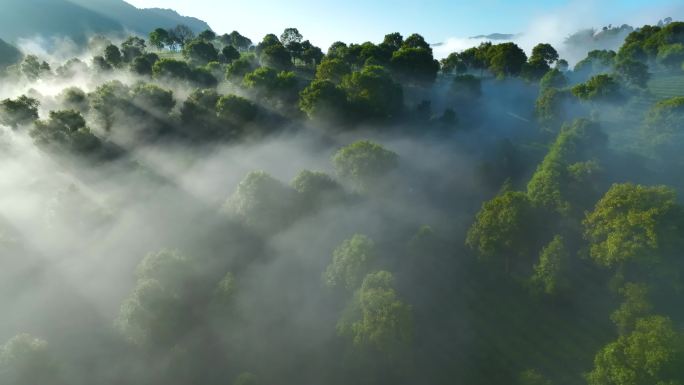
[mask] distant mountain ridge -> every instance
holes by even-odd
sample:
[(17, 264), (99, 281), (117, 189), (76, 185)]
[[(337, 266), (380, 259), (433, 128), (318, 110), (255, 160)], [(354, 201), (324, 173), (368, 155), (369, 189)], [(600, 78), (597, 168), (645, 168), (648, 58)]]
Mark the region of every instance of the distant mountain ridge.
[(0, 0), (0, 37), (10, 43), (15, 42), (20, 38), (29, 38), (37, 36), (50, 37), (67, 37), (78, 43), (85, 43), (90, 34), (117, 34), (136, 33), (144, 36), (157, 27), (170, 28), (184, 23), (197, 33), (210, 28), (207, 23), (196, 18), (183, 16), (172, 10), (155, 8), (149, 9), (140, 9), (122, 0)]
[(515, 34), (495, 33), (491, 33), (493, 34), (483, 35), (479, 35), (470, 37), (470, 39), (479, 39), (498, 40), (511, 40), (519, 36), (521, 34)]

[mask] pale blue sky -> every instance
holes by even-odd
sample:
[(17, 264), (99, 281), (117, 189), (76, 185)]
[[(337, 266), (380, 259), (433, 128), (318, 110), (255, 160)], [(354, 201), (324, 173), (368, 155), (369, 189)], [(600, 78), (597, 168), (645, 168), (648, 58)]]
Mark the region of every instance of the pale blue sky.
[(654, 23), (668, 15), (678, 19), (684, 18), (684, 1), (678, 0), (475, 0), (468, 1), (452, 0), (340, 0), (336, 1), (312, 0), (125, 0), (139, 7), (155, 7), (172, 8), (183, 14), (200, 18), (208, 22), (216, 32), (222, 33), (237, 30), (256, 42), (269, 32), (278, 34), (286, 27), (297, 27), (305, 37), (325, 49), (336, 40), (348, 42), (378, 41), (388, 32), (398, 31), (405, 35), (415, 32), (421, 33), (431, 43), (442, 42), (451, 39), (496, 32), (506, 33), (533, 32), (551, 42), (580, 28), (625, 23), (635, 24)]

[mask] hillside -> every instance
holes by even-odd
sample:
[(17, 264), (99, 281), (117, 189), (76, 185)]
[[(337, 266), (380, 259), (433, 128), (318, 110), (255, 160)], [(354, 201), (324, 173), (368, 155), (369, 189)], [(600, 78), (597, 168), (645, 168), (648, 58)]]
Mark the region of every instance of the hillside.
[(0, 40), (0, 69), (13, 64), (20, 60), (21, 56), (21, 52), (17, 48), (13, 46), (1, 39)]
[(83, 43), (87, 40), (87, 36), (94, 33), (109, 34), (123, 33), (129, 31), (145, 35), (154, 28), (159, 27), (169, 28), (179, 24), (185, 24), (197, 32), (210, 27), (204, 22), (194, 18), (184, 17), (171, 10), (151, 9), (139, 9), (121, 0), (25, 0), (20, 2), (11, 0), (0, 0), (3, 11), (0, 15), (0, 37), (9, 42), (14, 42), (18, 39), (39, 36), (62, 37), (68, 37), (79, 43)]

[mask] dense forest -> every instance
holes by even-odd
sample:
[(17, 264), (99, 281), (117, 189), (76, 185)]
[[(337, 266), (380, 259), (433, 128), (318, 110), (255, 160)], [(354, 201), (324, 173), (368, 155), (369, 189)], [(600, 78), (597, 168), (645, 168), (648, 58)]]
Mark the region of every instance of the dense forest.
[[(316, 47), (293, 27), (255, 42), (237, 32), (220, 35), (179, 25), (121, 39), (92, 34), (82, 54), (66, 60), (25, 54), (5, 42), (0, 43), (0, 276), (0, 385), (178, 384), (221, 385), (385, 384), (684, 385), (684, 260), (684, 178), (684, 23), (667, 19), (655, 26), (604, 28), (604, 34), (626, 36), (617, 51), (588, 47), (583, 60), (570, 64), (552, 45), (541, 42), (528, 53), (514, 42), (485, 43), (438, 60), (421, 34), (388, 33), (382, 41)], [(573, 49), (584, 44), (576, 34)]]

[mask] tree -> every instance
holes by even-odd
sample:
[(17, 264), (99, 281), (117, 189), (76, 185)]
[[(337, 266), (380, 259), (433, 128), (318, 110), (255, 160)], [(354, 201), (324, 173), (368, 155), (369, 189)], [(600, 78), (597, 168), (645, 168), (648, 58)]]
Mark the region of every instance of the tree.
[(343, 78), (351, 73), (351, 69), (349, 65), (340, 59), (334, 58), (326, 58), (317, 66), (315, 76), (316, 80), (327, 80), (332, 82), (336, 84), (340, 84)]
[(438, 61), (433, 58), (431, 49), (421, 48), (403, 47), (393, 53), (391, 59), (391, 68), (399, 77), (411, 82), (421, 85), (431, 85), (435, 80), (440, 67)]
[(173, 95), (173, 91), (164, 89), (154, 84), (146, 84), (139, 84), (131, 90), (131, 102), (137, 107), (148, 113), (151, 113), (156, 116), (162, 116), (170, 113), (176, 103)]
[(171, 40), (176, 43), (182, 48), (184, 48), (185, 44), (190, 41), (194, 38), (194, 33), (191, 28), (184, 24), (180, 24), (175, 27), (169, 31), (169, 35), (171, 36)]
[(356, 188), (362, 191), (367, 191), (373, 189), (382, 184), (382, 178), (384, 178), (398, 166), (398, 155), (373, 142), (367, 141), (358, 141), (340, 149), (333, 157), (332, 161), (338, 175), (343, 179), (349, 180)]
[(669, 318), (661, 316), (650, 316), (637, 320), (634, 331), (628, 334), (620, 336), (616, 341), (608, 344), (597, 353), (594, 359), (594, 369), (587, 375), (588, 385), (629, 385), (652, 384), (675, 384), (681, 375), (682, 351), (682, 335), (674, 330), (672, 322)]
[(594, 75), (609, 71), (614, 64), (616, 55), (615, 51), (603, 50), (593, 50), (588, 53), (586, 58), (578, 62), (575, 66), (573, 71), (584, 79)]
[(619, 292), (624, 298), (624, 302), (611, 314), (610, 318), (616, 325), (621, 336), (633, 331), (638, 320), (649, 315), (653, 307), (648, 299), (649, 289), (647, 285), (642, 283), (635, 283), (629, 282), (620, 288)]
[(210, 43), (203, 40), (198, 39), (190, 42), (185, 45), (183, 49), (183, 56), (188, 59), (192, 62), (199, 65), (203, 65), (209, 62), (213, 62), (218, 60), (218, 52), (214, 46)]
[(562, 91), (552, 87), (542, 88), (539, 96), (535, 103), (535, 115), (543, 130), (555, 133), (566, 119), (566, 114), (565, 103), (570, 100), (571, 96), (570, 92), (566, 91)]
[(299, 106), (302, 111), (306, 113), (309, 118), (321, 120), (325, 121), (330, 120), (334, 122), (342, 121), (348, 118), (348, 104), (345, 92), (339, 87), (329, 80), (313, 80), (300, 94)]
[(258, 108), (254, 103), (242, 97), (235, 95), (227, 95), (219, 98), (216, 106), (217, 116), (224, 121), (240, 127), (255, 120), (258, 114)]
[(603, 150), (608, 140), (599, 125), (586, 119), (578, 119), (569, 124), (564, 125), (546, 156), (533, 175), (527, 186), (528, 195), (535, 206), (544, 208), (551, 211), (555, 211), (562, 215), (581, 212), (589, 202), (595, 202), (593, 195), (594, 188), (591, 183), (591, 175), (597, 171), (597, 164), (590, 159), (594, 154)]
[(143, 55), (146, 48), (145, 40), (135, 36), (129, 36), (121, 45), (121, 51), (122, 57), (124, 62), (131, 63), (134, 59)]
[(385, 35), (385, 36), (381, 45), (382, 48), (387, 50), (391, 54), (398, 50), (403, 46), (404, 42), (403, 36), (399, 32), (389, 34)]
[(90, 130), (86, 125), (86, 121), (79, 112), (71, 110), (65, 110), (61, 111), (51, 111), (49, 115), (49, 119), (36, 121), (34, 127), (29, 134), (37, 145), (47, 149), (59, 151), (69, 151), (79, 154), (92, 154), (101, 148), (101, 142)]
[(644, 120), (642, 131), (642, 135), (651, 153), (657, 158), (676, 165), (681, 165), (684, 160), (681, 151), (681, 146), (684, 141), (684, 132), (681, 128), (684, 123), (684, 97), (673, 97), (655, 103), (648, 112)]
[(671, 221), (676, 221), (680, 209), (676, 204), (675, 191), (663, 186), (650, 187), (626, 183), (624, 184), (614, 184), (598, 202), (594, 210), (588, 214), (584, 222), (585, 236), (590, 244), (589, 254), (597, 264), (608, 267), (633, 262), (648, 266), (662, 261), (677, 238), (678, 227)]
[(180, 110), (180, 117), (184, 127), (190, 128), (185, 132), (190, 138), (202, 141), (211, 140), (221, 136), (222, 130), (216, 112), (216, 106), (220, 96), (214, 89), (195, 89), (183, 103)]
[(227, 67), (226, 72), (226, 78), (229, 80), (235, 80), (239, 79), (241, 81), (247, 73), (249, 73), (256, 69), (258, 66), (253, 55), (244, 55), (238, 59), (234, 61)]
[(543, 76), (540, 81), (540, 87), (544, 89), (545, 88), (562, 88), (566, 86), (568, 81), (566, 76), (558, 69), (552, 69)]
[(158, 61), (153, 65), (152, 70), (153, 76), (157, 78), (164, 77), (180, 79), (185, 80), (191, 79), (192, 75), (192, 70), (186, 62), (167, 58), (163, 58)]
[(486, 261), (502, 260), (503, 269), (507, 274), (513, 271), (513, 263), (518, 259), (528, 256), (534, 244), (535, 227), (536, 217), (532, 204), (525, 193), (512, 191), (506, 191), (498, 195), (493, 199), (483, 204), (467, 234), (466, 245), (477, 253), (480, 259)]
[(650, 73), (648, 71), (648, 66), (640, 62), (628, 59), (620, 61), (615, 65), (615, 71), (619, 77), (623, 78), (625, 81), (638, 87), (645, 88), (647, 87), (647, 83), (650, 77)]
[(680, 43), (670, 44), (661, 46), (658, 50), (657, 62), (663, 66), (671, 70), (679, 70), (684, 62), (684, 44)]
[(621, 100), (623, 96), (621, 92), (621, 88), (618, 82), (611, 75), (601, 74), (590, 78), (587, 82), (574, 86), (571, 91), (579, 99), (585, 101), (594, 101), (598, 102), (602, 101), (609, 102), (613, 102)]
[(457, 75), (454, 79), (451, 86), (451, 94), (455, 96), (460, 103), (468, 104), (473, 102), (480, 98), (482, 94), (481, 79), (474, 76), (466, 74), (467, 75)]
[(200, 33), (197, 37), (199, 39), (206, 42), (211, 42), (216, 39), (216, 33), (210, 29), (207, 29)]
[(20, 66), (22, 72), (27, 79), (34, 81), (43, 76), (50, 73), (50, 67), (48, 63), (44, 61), (40, 61), (37, 56), (33, 55), (27, 55), (22, 62)]
[(134, 59), (130, 66), (131, 71), (139, 75), (148, 76), (153, 75), (153, 67), (156, 62), (159, 61), (159, 57), (153, 53), (147, 53)]
[(252, 45), (252, 41), (249, 39), (243, 36), (236, 31), (234, 31), (229, 34), (225, 34), (221, 36), (220, 41), (225, 45), (230, 45), (242, 52), (248, 50)]
[(514, 43), (502, 43), (491, 47), (487, 52), (487, 55), (489, 63), (489, 70), (495, 75), (500, 78), (507, 76), (516, 76), (520, 74), (524, 65), (527, 60), (527, 56), (521, 48)]
[(542, 43), (536, 45), (533, 49), (530, 58), (530, 62), (539, 60), (545, 62), (549, 66), (558, 61), (559, 57), (558, 53), (550, 44)]
[(125, 85), (118, 81), (112, 81), (101, 85), (93, 92), (89, 96), (91, 107), (95, 114), (96, 118), (101, 124), (106, 131), (110, 131), (115, 121), (126, 108), (127, 105), (128, 89)]
[(459, 53), (450, 53), (446, 58), (442, 59), (440, 63), (441, 67), (441, 71), (446, 74), (454, 74), (452, 73), (460, 74), (464, 74), (468, 69), (467, 65)]
[(197, 321), (197, 314), (191, 310), (194, 304), (191, 286), (194, 270), (193, 261), (178, 252), (170, 251), (161, 251), (157, 253), (150, 253), (141, 261), (136, 270), (137, 281), (135, 287), (127, 299), (123, 301), (116, 323), (119, 329), (130, 342), (144, 347), (158, 349), (169, 349), (182, 343), (185, 335), (191, 331)]
[(74, 110), (78, 111), (82, 113), (87, 113), (90, 108), (88, 96), (83, 90), (77, 87), (70, 87), (63, 90), (58, 97), (59, 100), (63, 107), (67, 109)]
[(301, 48), (302, 50), (299, 58), (307, 65), (311, 65), (315, 66), (316, 64), (321, 62), (324, 56), (322, 51), (319, 47), (313, 46), (308, 40), (301, 43)]
[(261, 67), (245, 75), (243, 82), (244, 87), (255, 90), (260, 94), (268, 98), (292, 99), (296, 99), (297, 95), (297, 83), (294, 73), (285, 71), (279, 72), (271, 68), (265, 67)]
[(556, 69), (562, 72), (567, 72), (569, 68), (569, 63), (564, 59), (560, 59), (556, 62), (555, 69)]
[(162, 28), (157, 28), (149, 34), (148, 38), (151, 45), (159, 50), (163, 49), (167, 45), (171, 45), (172, 43), (171, 36), (167, 30)]
[(110, 44), (105, 48), (104, 53), (104, 57), (107, 62), (113, 67), (118, 67), (123, 61), (123, 57), (118, 47), (112, 44)]
[(251, 228), (261, 233), (270, 234), (284, 228), (294, 219), (292, 211), (292, 204), (296, 199), (296, 191), (262, 171), (255, 171), (248, 174), (238, 185), (234, 192), (225, 203), (224, 209), (238, 218)]
[(400, 300), (394, 288), (394, 278), (392, 274), (386, 271), (379, 271), (367, 275), (347, 312), (346, 317), (338, 325), (339, 334), (350, 336), (355, 346), (360, 349), (367, 350), (373, 353), (377, 352), (393, 361), (399, 359), (405, 355), (413, 341), (414, 330), (412, 308)]
[(289, 51), (281, 44), (279, 43), (277, 44), (269, 45), (262, 49), (260, 56), (260, 60), (262, 65), (273, 68), (282, 70), (286, 70), (292, 67), (292, 58)]
[(413, 34), (405, 39), (401, 47), (404, 48), (411, 48), (427, 50), (432, 54), (432, 50), (430, 46), (424, 39), (421, 35), (417, 34)]
[(39, 118), (38, 112), (39, 100), (23, 95), (15, 99), (6, 99), (0, 102), (0, 124), (15, 128), (19, 126), (27, 125), (33, 122)]
[(333, 288), (341, 288), (353, 292), (359, 288), (364, 278), (374, 263), (376, 258), (375, 246), (373, 241), (369, 238), (360, 234), (355, 234), (353, 237), (342, 242), (333, 252), (333, 259), (330, 265), (326, 269), (323, 275), (323, 279), (326, 286)]
[(562, 236), (556, 235), (550, 243), (541, 250), (538, 263), (533, 266), (533, 274), (529, 280), (534, 290), (550, 295), (554, 295), (567, 288), (569, 284), (563, 276), (566, 269), (569, 258), (569, 253), (566, 248)]
[(8, 385), (61, 384), (58, 374), (58, 368), (48, 349), (48, 345), (46, 341), (32, 336), (28, 334), (21, 334), (12, 338), (3, 345), (0, 349), (0, 383)]
[(231, 45), (228, 45), (223, 48), (221, 52), (223, 56), (222, 58), (224, 63), (230, 64), (234, 62), (235, 60), (239, 59), (241, 55), (237, 49)]
[(332, 177), (325, 173), (303, 170), (292, 180), (290, 184), (292, 188), (298, 192), (305, 210), (315, 210), (324, 207), (326, 203), (335, 200), (343, 195), (343, 189)]
[(381, 66), (366, 66), (360, 71), (355, 72), (343, 79), (341, 86), (347, 93), (349, 99), (359, 110), (362, 118), (371, 119), (390, 119), (399, 115), (403, 108), (403, 91), (400, 85), (394, 82), (388, 73)]
[(297, 28), (286, 28), (280, 37), (280, 41), (282, 45), (286, 47), (292, 43), (302, 43), (303, 37), (299, 32)]

